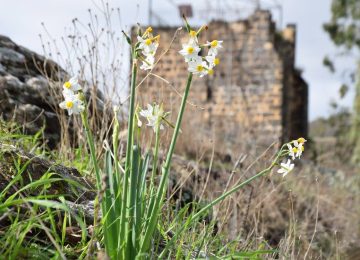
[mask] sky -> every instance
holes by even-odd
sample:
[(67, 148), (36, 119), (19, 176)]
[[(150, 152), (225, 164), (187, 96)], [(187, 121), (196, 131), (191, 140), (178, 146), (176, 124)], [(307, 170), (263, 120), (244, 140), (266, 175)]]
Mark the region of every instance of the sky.
[[(303, 70), (303, 76), (309, 85), (309, 119), (312, 120), (320, 116), (326, 117), (333, 111), (330, 105), (331, 100), (336, 100), (342, 106), (351, 108), (354, 94), (352, 90), (344, 99), (339, 102), (339, 88), (342, 82), (340, 76), (331, 74), (321, 63), (325, 55), (334, 56), (338, 51), (322, 28), (322, 24), (330, 19), (330, 8), (331, 0), (262, 0), (261, 7), (271, 9), (278, 28), (284, 28), (287, 23), (297, 24), (296, 61), (296, 66)], [(41, 23), (45, 24), (52, 37), (57, 39), (66, 34), (65, 27), (69, 27), (73, 18), (77, 18), (86, 24), (89, 19), (88, 9), (90, 8), (96, 12), (104, 6), (104, 2), (99, 0), (0, 0), (0, 34), (8, 36), (15, 42), (43, 55), (39, 33), (44, 34), (44, 29)], [(208, 22), (211, 18), (227, 17), (227, 19), (237, 19), (246, 17), (253, 9), (255, 0), (152, 0), (153, 20), (155, 24), (159, 22), (158, 16), (163, 24), (174, 25), (181, 25), (176, 4), (181, 4), (192, 3), (194, 11), (194, 18), (189, 22), (196, 23)], [(119, 29), (117, 33), (121, 34), (121, 29), (127, 30), (135, 23), (147, 24), (149, 20), (149, 0), (108, 0), (109, 7), (120, 8), (120, 18), (116, 22)], [(276, 7), (281, 5), (281, 9)]]

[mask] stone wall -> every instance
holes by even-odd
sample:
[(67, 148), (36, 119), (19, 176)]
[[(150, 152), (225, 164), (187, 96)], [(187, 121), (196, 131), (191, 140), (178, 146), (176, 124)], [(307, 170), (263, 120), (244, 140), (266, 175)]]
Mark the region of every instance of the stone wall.
[[(307, 85), (301, 77), (301, 73), (294, 67), (295, 59), (295, 26), (289, 25), (283, 31), (277, 32), (269, 11), (257, 10), (248, 20), (233, 22), (212, 21), (208, 26), (210, 28), (201, 35), (200, 42), (215, 39), (224, 40), (223, 47), (219, 53), (221, 63), (215, 69), (214, 75), (202, 78), (195, 76), (193, 82), (178, 148), (187, 152), (192, 152), (215, 145), (216, 151), (225, 154), (231, 154), (249, 149), (265, 148), (274, 142), (307, 135)], [(187, 33), (183, 30), (176, 33), (177, 28), (167, 27), (156, 27), (153, 32), (162, 35), (158, 55), (169, 48), (168, 52), (163, 56), (153, 71), (157, 76), (150, 75), (139, 90), (140, 103), (163, 102), (167, 110), (172, 110), (172, 121), (176, 121), (176, 116), (188, 73), (183, 58), (178, 52), (181, 48), (181, 43), (187, 41)]]

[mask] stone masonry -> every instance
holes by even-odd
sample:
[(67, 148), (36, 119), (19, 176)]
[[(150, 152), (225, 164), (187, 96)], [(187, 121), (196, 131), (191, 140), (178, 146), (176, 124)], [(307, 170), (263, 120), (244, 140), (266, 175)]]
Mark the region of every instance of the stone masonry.
[[(214, 39), (223, 40), (223, 46), (218, 55), (221, 61), (214, 71), (214, 75), (201, 78), (194, 76), (193, 83), (179, 141), (178, 148), (186, 152), (195, 152), (215, 144), (215, 150), (223, 154), (231, 154), (255, 148), (264, 149), (272, 143), (278, 141), (282, 142), (301, 136), (307, 136), (307, 124), (308, 86), (301, 76), (301, 72), (295, 68), (295, 51), (296, 29), (294, 25), (288, 25), (283, 31), (277, 31), (269, 11), (258, 10), (246, 20), (232, 22), (214, 21), (208, 24), (208, 30), (201, 34), (200, 42), (210, 41)], [(152, 73), (156, 75), (150, 75), (139, 89), (140, 103), (162, 102), (167, 110), (172, 111), (170, 120), (175, 122), (178, 109), (188, 73), (187, 68), (182, 56), (178, 52), (181, 48), (181, 44), (187, 40), (187, 33), (183, 30), (176, 33), (177, 28), (171, 27), (155, 27), (154, 32), (161, 35), (160, 47), (157, 55), (168, 49), (167, 53), (162, 57)]]

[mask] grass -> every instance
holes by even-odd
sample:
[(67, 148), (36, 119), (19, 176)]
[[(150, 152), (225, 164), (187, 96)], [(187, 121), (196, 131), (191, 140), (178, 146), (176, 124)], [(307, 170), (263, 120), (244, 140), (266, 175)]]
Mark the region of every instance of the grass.
[[(37, 140), (40, 135), (31, 136), (21, 135), (11, 124), (9, 127), (2, 121), (2, 126), (0, 140), (1, 149), (0, 158), (0, 162), (2, 186), (2, 190), (0, 194), (0, 205), (1, 219), (0, 223), (1, 231), (1, 237), (0, 242), (1, 248), (0, 255), (6, 259), (14, 259), (18, 257), (45, 257), (54, 256), (65, 257), (65, 252), (70, 255), (74, 254), (73, 250), (67, 250), (65, 243), (65, 235), (66, 228), (75, 222), (82, 230), (81, 238), (82, 243), (77, 246), (83, 246), (86, 239), (86, 227), (82, 219), (71, 211), (67, 205), (65, 198), (70, 194), (61, 194), (62, 190), (60, 184), (66, 182), (75, 189), (82, 186), (70, 179), (65, 179), (64, 176), (59, 176), (50, 169), (42, 173), (37, 173), (33, 176), (33, 171), (29, 170), (32, 161), (16, 150), (14, 145), (8, 143), (15, 143), (20, 144), (28, 149), (38, 152), (38, 156), (43, 155), (41, 148), (37, 146)], [(54, 194), (51, 190), (55, 185), (59, 194)], [(57, 224), (62, 220), (62, 228)]]

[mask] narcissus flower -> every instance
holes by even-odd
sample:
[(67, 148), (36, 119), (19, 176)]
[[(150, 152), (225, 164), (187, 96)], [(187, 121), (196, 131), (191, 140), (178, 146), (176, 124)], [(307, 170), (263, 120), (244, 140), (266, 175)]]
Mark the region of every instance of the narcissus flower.
[(76, 94), (71, 94), (67, 93), (64, 97), (65, 97), (65, 100), (59, 104), (60, 108), (65, 109), (67, 110), (69, 115), (75, 114), (79, 114), (80, 113), (84, 110), (84, 106), (82, 101), (80, 100), (78, 95)]
[[(303, 138), (298, 138), (300, 139), (295, 140), (290, 143), (287, 144), (287, 146), (289, 151), (289, 155), (293, 161), (296, 158), (300, 158), (304, 150), (304, 144), (307, 140)], [(291, 145), (292, 142), (294, 146)]]
[(209, 63), (209, 67), (214, 68), (212, 67), (216, 67), (215, 66), (220, 64), (220, 61), (218, 57), (217, 59), (215, 55), (209, 55), (205, 57), (206, 61)]
[(281, 163), (280, 165), (281, 167), (277, 172), (284, 175), (282, 176), (285, 177), (288, 173), (292, 171), (294, 167), (294, 164), (292, 164), (290, 159), (288, 159), (286, 163)]
[[(182, 49), (179, 52), (184, 58), (188, 65), (188, 71), (201, 77), (208, 75), (214, 75), (214, 67), (219, 64), (220, 60), (216, 57), (219, 48), (222, 48), (222, 41), (215, 40), (211, 42), (208, 41), (206, 44), (199, 44), (198, 37), (199, 33), (204, 29), (207, 29), (207, 26), (202, 26), (197, 32), (191, 29), (186, 20), (188, 34), (188, 38), (189, 36), (188, 42), (182, 45)], [(207, 48), (205, 47), (210, 47), (207, 56), (203, 56), (200, 54), (201, 50)]]
[(145, 39), (139, 36), (137, 36), (138, 41), (140, 42), (139, 49), (141, 49), (143, 54), (146, 56), (151, 55), (155, 55), (157, 49), (159, 45), (158, 40), (154, 38), (147, 38)]
[(139, 43), (138, 47), (137, 47), (139, 51), (138, 53), (143, 55), (140, 57), (143, 61), (143, 63), (140, 69), (147, 70), (149, 70), (153, 68), (155, 60), (155, 56), (159, 43), (160, 36), (153, 37), (152, 32), (152, 28), (148, 27), (142, 36), (137, 36), (138, 43)]
[(292, 145), (288, 143), (287, 145), (289, 152), (289, 156), (293, 159), (291, 160), (295, 160), (297, 149), (296, 147), (292, 147)]
[(303, 146), (307, 140), (305, 138), (301, 137), (302, 138), (298, 138), (298, 139), (293, 141), (295, 147)]
[(197, 57), (198, 57), (198, 53), (200, 52), (201, 48), (194, 42), (190, 41), (189, 43), (185, 44), (182, 45), (183, 49), (179, 51), (180, 54), (184, 56), (186, 62), (188, 62)]
[(304, 144), (307, 140), (301, 137), (301, 138), (292, 141), (286, 144), (287, 148), (287, 152), (286, 150), (287, 156), (288, 154), (290, 158), (289, 160), (288, 158), (286, 163), (282, 163), (280, 164), (281, 168), (277, 172), (283, 174), (283, 177), (287, 175), (289, 172), (293, 170), (294, 166), (295, 165), (291, 163), (291, 161), (301, 157), (302, 153), (304, 150)]
[(299, 158), (300, 158), (304, 150), (304, 144), (307, 140), (303, 138), (300, 138), (294, 141), (294, 148), (296, 148), (296, 154), (295, 156)]
[(218, 53), (218, 49), (221, 48), (222, 48), (222, 43), (223, 41), (214, 40), (210, 42), (208, 42), (204, 45), (210, 47), (208, 54), (208, 55), (212, 55), (216, 56)]
[(63, 85), (64, 92), (69, 93), (71, 93), (70, 94), (75, 92), (81, 90), (81, 87), (76, 76), (71, 78), (70, 77), (69, 81), (66, 81)]
[(193, 30), (192, 29), (189, 33), (189, 39), (190, 37), (189, 42), (189, 43), (198, 44), (197, 32)]
[(149, 70), (153, 68), (154, 66), (155, 61), (155, 57), (151, 55), (150, 55), (148, 56), (147, 56), (140, 67), (140, 69), (147, 70)]
[(207, 63), (201, 59), (203, 58), (198, 56), (187, 63), (189, 64), (188, 71), (193, 73), (194, 74), (199, 74), (200, 77), (202, 77), (208, 73), (208, 70)]
[[(147, 107), (147, 109), (141, 110), (139, 114), (143, 117), (147, 119), (148, 122), (147, 125), (153, 128), (153, 129), (155, 133), (158, 127), (162, 130), (164, 129), (164, 127), (161, 123), (162, 120), (164, 115), (164, 111), (162, 106), (160, 106), (157, 104), (152, 105), (148, 104)], [(143, 124), (138, 122), (138, 125), (139, 127)]]

